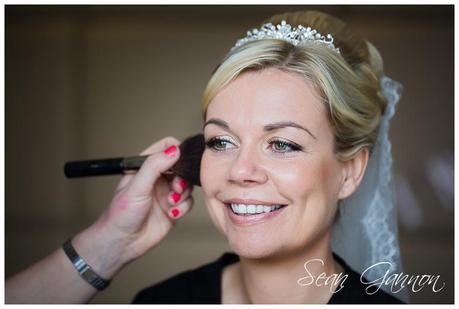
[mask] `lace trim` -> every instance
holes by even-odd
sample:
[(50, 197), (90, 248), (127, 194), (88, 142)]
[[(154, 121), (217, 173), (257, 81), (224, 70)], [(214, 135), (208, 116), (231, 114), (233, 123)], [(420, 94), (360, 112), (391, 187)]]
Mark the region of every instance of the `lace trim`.
[[(382, 117), (377, 139), (361, 184), (356, 192), (349, 197), (339, 202), (339, 217), (334, 227), (332, 238), (332, 249), (345, 260), (351, 268), (359, 272), (365, 271), (365, 277), (372, 282), (385, 275), (388, 270), (387, 267), (371, 267), (369, 271), (367, 268), (381, 262), (388, 262), (392, 264), (389, 274), (401, 269), (401, 262), (397, 236), (397, 215), (395, 205), (394, 191), (392, 187), (392, 165), (391, 144), (389, 140), (389, 123), (395, 112), (395, 107), (401, 96), (401, 84), (385, 76), (381, 80), (381, 90), (387, 101), (387, 107)], [(381, 288), (390, 292), (385, 285)]]
[[(387, 105), (385, 113), (382, 118), (376, 147), (379, 147), (379, 151), (374, 151), (379, 153), (379, 162), (375, 162), (379, 167), (379, 173), (376, 174), (379, 178), (378, 184), (365, 216), (362, 220), (367, 237), (369, 238), (371, 254), (371, 263), (372, 265), (382, 261), (390, 262), (392, 266), (389, 270), (389, 274), (395, 272), (400, 262), (400, 256), (398, 242), (394, 228), (390, 226), (390, 217), (391, 213), (397, 211), (394, 209), (395, 201), (393, 196), (392, 177), (392, 165), (391, 144), (389, 138), (389, 122), (395, 113), (395, 107), (400, 98), (401, 84), (385, 76), (381, 80), (381, 86), (383, 93), (387, 100)], [(386, 273), (387, 269), (379, 268), (373, 268), (368, 272), (368, 276), (373, 277), (381, 277)], [(389, 196), (391, 200), (387, 200)]]

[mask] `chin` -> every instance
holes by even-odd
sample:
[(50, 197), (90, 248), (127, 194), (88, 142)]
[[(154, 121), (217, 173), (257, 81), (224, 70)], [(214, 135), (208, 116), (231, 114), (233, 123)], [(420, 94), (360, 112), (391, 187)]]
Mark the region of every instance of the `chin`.
[(269, 237), (254, 233), (255, 234), (250, 235), (250, 233), (243, 233), (245, 234), (233, 235), (226, 235), (228, 241), (230, 246), (238, 256), (250, 259), (261, 259), (270, 258), (276, 256), (280, 254), (282, 250), (281, 246), (278, 244), (278, 240), (269, 238)]

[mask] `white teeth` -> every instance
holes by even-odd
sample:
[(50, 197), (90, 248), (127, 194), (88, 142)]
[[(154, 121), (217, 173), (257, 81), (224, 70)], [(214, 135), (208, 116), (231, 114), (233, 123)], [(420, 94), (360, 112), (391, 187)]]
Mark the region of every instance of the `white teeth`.
[(267, 213), (275, 210), (280, 208), (282, 206), (280, 205), (275, 205), (271, 206), (263, 205), (257, 205), (249, 204), (251, 205), (239, 204), (231, 204), (231, 207), (234, 213), (239, 214), (254, 214)]

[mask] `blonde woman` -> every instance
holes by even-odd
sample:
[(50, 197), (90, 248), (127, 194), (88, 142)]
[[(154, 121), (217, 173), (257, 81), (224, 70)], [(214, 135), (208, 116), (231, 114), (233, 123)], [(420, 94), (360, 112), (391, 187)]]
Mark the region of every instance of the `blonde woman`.
[[(378, 257), (383, 257), (396, 264), (399, 258), (395, 232), (384, 222), (374, 231), (365, 219), (391, 213), (390, 206), (372, 208), (386, 198), (390, 200), (390, 191), (378, 190), (389, 184), (382, 178), (368, 184), (365, 192), (352, 199), (362, 182), (373, 158), (373, 174), (391, 157), (385, 146), (388, 120), (398, 97), (390, 98), (381, 85), (385, 82), (381, 58), (373, 46), (348, 29), (342, 21), (321, 12), (297, 12), (277, 15), (237, 42), (213, 74), (203, 95), (204, 135), (206, 146), (201, 163), (201, 181), (205, 202), (216, 227), (226, 238), (235, 253), (226, 253), (218, 260), (181, 274), (142, 290), (133, 300), (137, 303), (400, 303), (398, 299), (379, 289), (371, 289), (366, 274), (374, 279), (375, 273), (361, 271)], [(144, 151), (152, 154), (136, 175), (123, 177), (110, 207), (94, 225), (74, 237), (65, 247), (86, 260), (92, 276), (82, 279), (61, 249), (8, 281), (6, 291), (7, 302), (35, 301), (46, 302), (85, 302), (108, 284), (109, 280), (125, 265), (152, 249), (165, 237), (176, 221), (188, 213), (192, 206), (192, 187), (177, 177), (169, 184), (159, 173), (171, 167), (179, 157), (177, 139), (165, 138)], [(352, 228), (366, 231), (363, 238), (349, 232)], [(351, 219), (339, 207), (353, 211), (358, 216)], [(367, 242), (367, 250), (356, 250), (358, 242)], [(383, 239), (377, 234), (381, 232), (390, 236)], [(354, 271), (350, 264), (363, 266)], [(353, 257), (366, 257), (364, 262)], [(367, 203), (366, 211), (360, 205)]]

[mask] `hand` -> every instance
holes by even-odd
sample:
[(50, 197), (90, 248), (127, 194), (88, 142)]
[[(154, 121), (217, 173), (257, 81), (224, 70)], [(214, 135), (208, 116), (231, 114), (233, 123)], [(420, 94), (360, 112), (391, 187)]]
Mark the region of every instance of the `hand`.
[[(104, 212), (97, 222), (86, 231), (74, 238), (74, 245), (78, 251), (78, 241), (82, 248), (96, 247), (101, 253), (99, 259), (103, 257), (105, 265), (100, 265), (107, 277), (111, 276), (123, 265), (141, 256), (154, 247), (164, 238), (174, 225), (177, 220), (189, 212), (193, 204), (192, 192), (193, 186), (177, 176), (168, 178), (161, 174), (173, 166), (177, 161), (180, 155), (178, 146), (180, 142), (175, 138), (167, 137), (148, 147), (141, 155), (151, 154), (145, 161), (137, 173), (128, 174), (123, 176), (117, 187), (109, 208)], [(92, 263), (101, 264), (100, 260)], [(88, 242), (93, 242), (89, 246)]]

